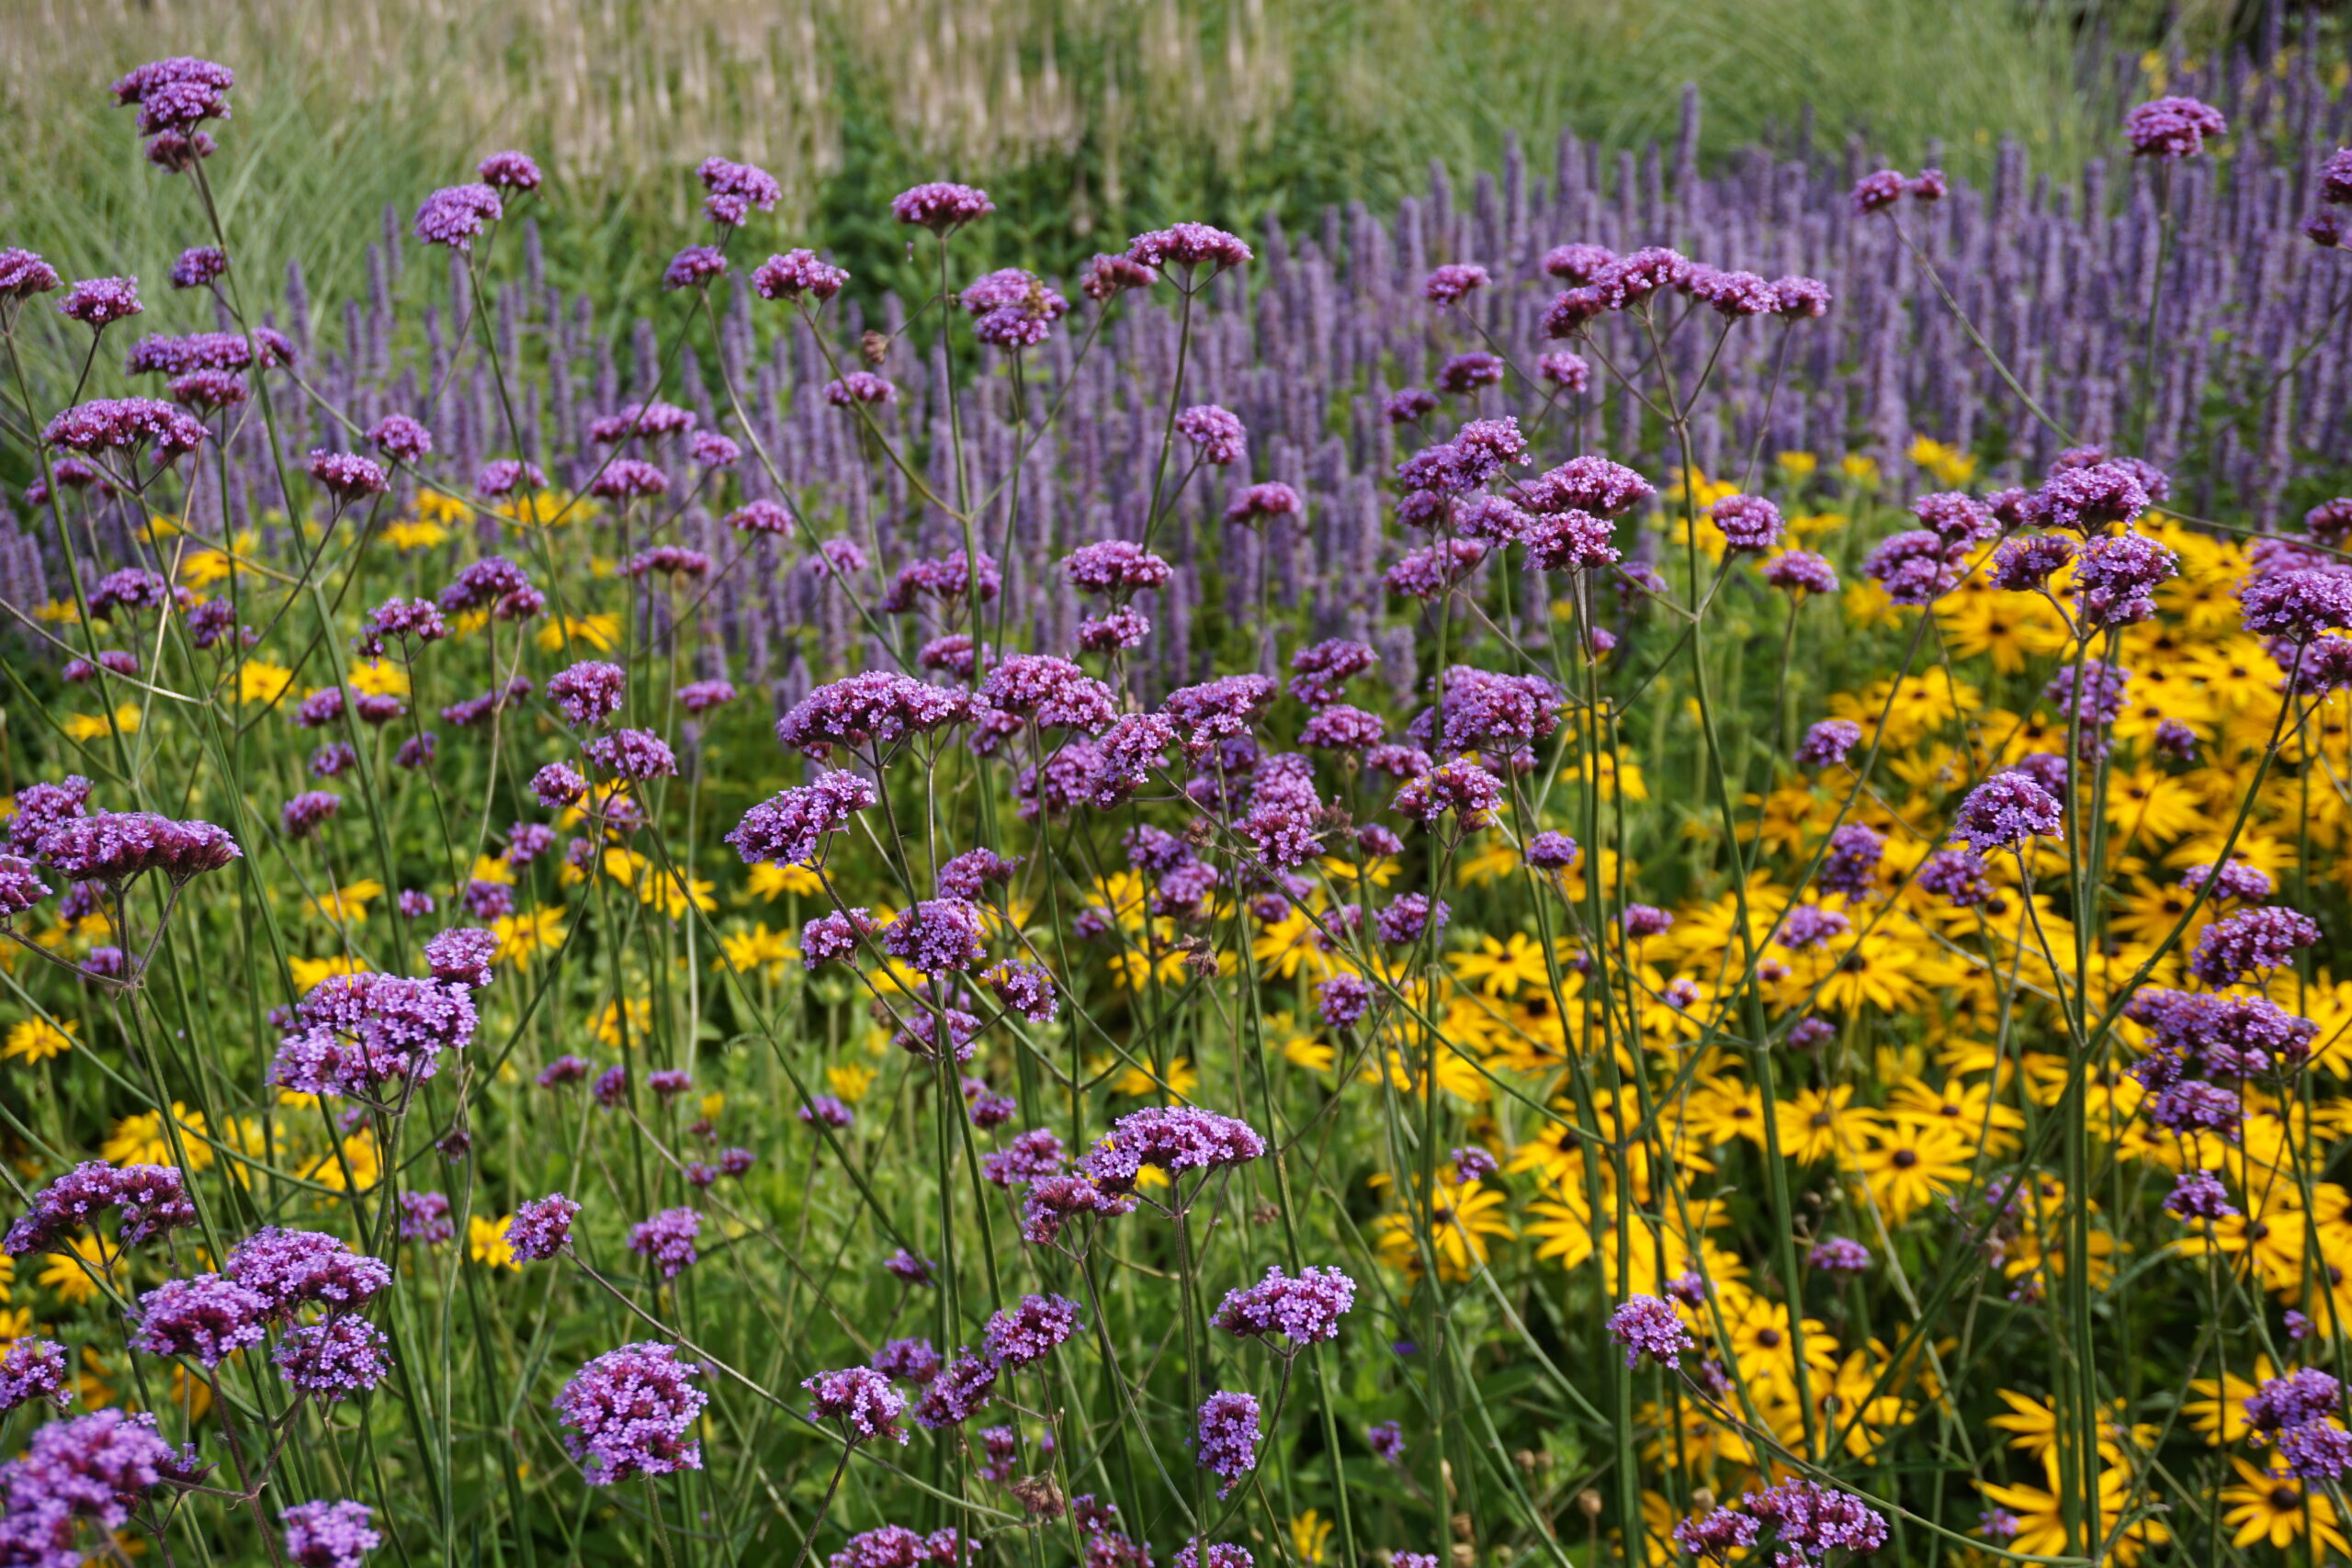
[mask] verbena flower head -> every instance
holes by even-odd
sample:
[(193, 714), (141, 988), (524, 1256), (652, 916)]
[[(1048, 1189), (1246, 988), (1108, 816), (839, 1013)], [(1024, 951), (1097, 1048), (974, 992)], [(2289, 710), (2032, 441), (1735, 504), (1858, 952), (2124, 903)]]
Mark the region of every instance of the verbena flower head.
[(1759, 573), (1768, 584), (1793, 594), (1804, 592), (1826, 594), (1838, 592), (1839, 580), (1833, 565), (1823, 556), (1808, 550), (1791, 548), (1772, 556), (1760, 565)]
[(77, 280), (56, 307), (59, 314), (97, 329), (141, 313), (142, 307), (139, 299), (137, 278), (115, 276)]
[(835, 745), (859, 749), (889, 746), (917, 733), (930, 731), (969, 716), (969, 699), (960, 694), (892, 672), (875, 671), (849, 677), (814, 690), (778, 721), (775, 730), (779, 742), (822, 761)]
[(390, 1269), (379, 1259), (356, 1251), (340, 1238), (320, 1232), (273, 1227), (263, 1228), (231, 1249), (222, 1270), (228, 1279), (258, 1293), (273, 1317), (289, 1317), (300, 1306), (315, 1305), (333, 1311), (352, 1310), (364, 1304), (391, 1282)]
[(503, 204), (497, 190), (488, 184), (476, 183), (443, 188), (433, 193), (420, 206), (412, 230), (416, 239), (426, 244), (470, 253), (473, 242), (490, 224), (503, 216)]
[(692, 1208), (678, 1207), (662, 1210), (630, 1228), (629, 1248), (650, 1260), (665, 1279), (673, 1279), (698, 1259), (696, 1243), (701, 1228), (701, 1214)]
[(59, 874), (76, 880), (119, 886), (152, 872), (177, 884), (240, 859), (243, 852), (225, 830), (203, 821), (178, 821), (148, 812), (101, 812), (74, 816), (58, 822), (42, 834), (37, 845), (37, 859)]
[(1725, 497), (1711, 504), (1707, 513), (1724, 536), (1728, 549), (1760, 552), (1770, 548), (1780, 538), (1785, 524), (1778, 508), (1765, 498), (1744, 494)]
[(156, 1416), (108, 1409), (71, 1420), (55, 1421), (33, 1429), (24, 1456), (0, 1465), (0, 1497), (7, 1506), (0, 1520), (0, 1542), (17, 1561), (44, 1568), (67, 1568), (85, 1561), (76, 1538), (76, 1523), (86, 1519), (102, 1531), (121, 1530), (144, 1495), (166, 1480), (190, 1477), (190, 1466), (155, 1432)]
[(236, 1351), (262, 1343), (272, 1309), (272, 1302), (258, 1292), (214, 1273), (170, 1280), (141, 1296), (129, 1342), (131, 1348), (154, 1356), (189, 1356), (209, 1370)]
[(1172, 268), (1190, 272), (1204, 266), (1214, 273), (1242, 265), (1254, 258), (1250, 246), (1236, 235), (1205, 224), (1188, 221), (1136, 235), (1130, 243), (1125, 257), (1142, 266), (1165, 273)]
[(1853, 1556), (1870, 1554), (1886, 1542), (1888, 1532), (1884, 1517), (1852, 1495), (1804, 1479), (1789, 1479), (1761, 1492), (1746, 1494), (1740, 1503), (1747, 1512), (1772, 1528), (1777, 1543), (1782, 1550), (1780, 1561), (1802, 1565), (1826, 1562), (1833, 1551)]
[(1908, 507), (1925, 528), (1934, 533), (1949, 546), (1964, 548), (1992, 538), (2000, 531), (2000, 523), (1987, 504), (1962, 492), (1939, 492), (1916, 498)]
[(1019, 1369), (1040, 1360), (1082, 1328), (1077, 1303), (1055, 1294), (1023, 1296), (1015, 1305), (992, 1314), (986, 1325), (982, 1353), (1001, 1371)]
[(706, 217), (721, 227), (740, 227), (752, 210), (772, 211), (784, 194), (781, 186), (768, 172), (752, 164), (737, 163), (713, 156), (705, 160), (695, 171), (707, 194), (703, 207)]
[(1356, 1285), (1341, 1269), (1309, 1266), (1295, 1278), (1272, 1266), (1259, 1283), (1227, 1292), (1215, 1318), (1216, 1325), (1238, 1337), (1253, 1337), (1280, 1335), (1295, 1348), (1326, 1341), (1337, 1337), (1340, 1318), (1352, 1307)]
[(2206, 140), (2225, 136), (2228, 128), (2225, 117), (2211, 106), (2192, 96), (2164, 96), (2135, 107), (2124, 117), (2123, 130), (2136, 156), (2172, 161), (2187, 159), (2204, 152)]
[(728, 264), (723, 252), (712, 245), (695, 245), (684, 248), (674, 254), (663, 270), (662, 286), (665, 290), (673, 291), (704, 287), (728, 271)]
[(854, 1445), (881, 1438), (906, 1444), (910, 1435), (898, 1421), (907, 1411), (908, 1402), (883, 1373), (871, 1367), (858, 1366), (818, 1374), (803, 1381), (801, 1386), (812, 1393), (809, 1417), (821, 1424), (837, 1424), (845, 1442)]
[(1913, 607), (1928, 607), (1958, 586), (1962, 573), (1953, 558), (1953, 547), (1933, 530), (1918, 529), (1898, 532), (1879, 542), (1864, 558), (1862, 574), (1882, 584), (1892, 603)]
[(96, 1219), (108, 1210), (119, 1209), (122, 1217), (118, 1235), (125, 1245), (134, 1245), (197, 1223), (196, 1212), (187, 1198), (183, 1176), (177, 1167), (144, 1164), (116, 1168), (104, 1161), (83, 1162), (35, 1194), (30, 1209), (12, 1224), (0, 1248), (13, 1256), (53, 1250), (74, 1230), (96, 1227)]
[(1447, 264), (1435, 269), (1422, 281), (1423, 297), (1434, 304), (1446, 305), (1454, 304), (1490, 283), (1492, 278), (1485, 267), (1475, 264)]
[(619, 666), (602, 660), (582, 660), (557, 673), (548, 681), (547, 691), (573, 726), (585, 727), (604, 724), (618, 713), (625, 700), (627, 677)]
[(334, 1400), (374, 1389), (390, 1371), (386, 1334), (357, 1314), (340, 1314), (315, 1324), (291, 1327), (280, 1340), (273, 1356), (286, 1382), (299, 1392)]
[(1048, 339), (1052, 325), (1069, 310), (1069, 300), (1035, 274), (1012, 267), (986, 274), (965, 290), (958, 300), (972, 320), (976, 337), (982, 343), (1008, 350), (1036, 346)]
[(671, 1346), (639, 1341), (605, 1353), (586, 1363), (570, 1380), (553, 1404), (568, 1448), (591, 1486), (702, 1468), (701, 1447), (689, 1438), (709, 1397), (691, 1381), (704, 1371), (698, 1362), (682, 1359)]
[(1199, 1408), (1196, 1433), (1196, 1455), (1199, 1465), (1220, 1477), (1219, 1496), (1227, 1496), (1257, 1465), (1257, 1448), (1262, 1438), (1260, 1405), (1254, 1397), (1245, 1393), (1220, 1391), (1210, 1395)]
[(1670, 1303), (1654, 1295), (1637, 1294), (1628, 1298), (1611, 1313), (1608, 1326), (1611, 1337), (1624, 1348), (1627, 1367), (1637, 1367), (1645, 1358), (1668, 1365), (1678, 1363), (1682, 1355), (1696, 1347), (1682, 1318)]
[(987, 192), (970, 186), (944, 182), (932, 182), (913, 186), (895, 197), (891, 203), (892, 215), (901, 223), (926, 228), (944, 235), (996, 209)]
[(2189, 961), (2190, 973), (2216, 988), (2236, 984), (2248, 971), (2277, 969), (2291, 964), (2295, 953), (2317, 942), (2321, 935), (2317, 923), (2297, 910), (2275, 908), (2242, 908), (2208, 926), (2199, 936)]
[(1955, 818), (1952, 836), (1980, 853), (1989, 849), (2014, 848), (2034, 836), (2057, 837), (2062, 828), (2061, 804), (2045, 787), (2019, 771), (1994, 774), (1969, 793)]
[(519, 490), (544, 490), (548, 482), (545, 472), (535, 464), (518, 459), (495, 459), (482, 466), (477, 476), (476, 487), (484, 496), (502, 497)]
[(168, 402), (150, 398), (96, 399), (69, 408), (53, 418), (43, 430), (42, 439), (49, 444), (85, 453), (145, 451), (153, 461), (165, 465), (195, 450), (210, 434), (199, 421)]
[(1174, 1179), (1192, 1171), (1220, 1168), (1263, 1156), (1265, 1141), (1243, 1121), (1190, 1106), (1143, 1109), (1120, 1118), (1102, 1140), (1080, 1159), (1080, 1170), (1106, 1191), (1120, 1196), (1133, 1190), (1141, 1168), (1149, 1166)]
[(879, 405), (896, 402), (898, 389), (886, 378), (867, 371), (856, 370), (826, 383), (822, 389), (824, 400), (836, 406)]
[(2211, 1170), (2199, 1170), (2180, 1173), (2162, 1204), (2165, 1211), (2183, 1220), (2216, 1221), (2238, 1215), (2241, 1212), (2229, 1201), (2228, 1190)]
[(297, 1568), (360, 1568), (366, 1555), (383, 1544), (383, 1535), (372, 1527), (373, 1510), (366, 1505), (352, 1501), (314, 1501), (289, 1506), (279, 1515), (285, 1526), (284, 1545), (287, 1560)]
[[(2089, 538), (2077, 554), (2074, 586), (2084, 625), (2094, 627), (2119, 626), (2154, 618), (2155, 613), (2154, 590), (2178, 574), (2178, 558), (2167, 547), (2143, 535), (2129, 533)], [(2344, 582), (2340, 598), (2347, 613), (2352, 613), (2352, 578)]]
[(535, 160), (520, 151), (503, 151), (488, 155), (477, 166), (477, 176), (483, 183), (498, 188), (527, 193), (538, 190), (543, 183), (542, 174)]
[(823, 260), (808, 249), (796, 249), (786, 254), (773, 254), (752, 272), (752, 287), (762, 299), (796, 300), (807, 297), (820, 304), (832, 299), (847, 282), (850, 275), (843, 269)]
[(2154, 503), (2145, 483), (2146, 470), (2140, 465), (2104, 460), (2087, 464), (2056, 468), (2050, 474), (2036, 498), (2039, 516), (2051, 525), (2066, 528), (2088, 537), (2112, 525), (2133, 524)]
[(1217, 405), (1203, 404), (1189, 407), (1177, 413), (1175, 430), (1196, 447), (1199, 461), (1216, 466), (1228, 466), (1238, 462), (1246, 455), (1247, 433), (1239, 417)]
[(19, 302), (41, 293), (55, 291), (63, 286), (62, 277), (46, 261), (35, 253), (19, 248), (0, 248), (0, 300)]
[(2312, 641), (2324, 632), (2352, 626), (2352, 571), (2333, 568), (2306, 568), (2260, 574), (2247, 581), (2239, 594), (2245, 630), (2259, 636), (2282, 637), (2296, 643)]
[(1852, 188), (1849, 198), (1855, 213), (1867, 215), (1885, 210), (1898, 202), (1905, 192), (1906, 182), (1899, 171), (1883, 168), (1862, 177)]
[(1834, 1273), (1860, 1274), (1867, 1271), (1871, 1264), (1871, 1256), (1868, 1248), (1858, 1242), (1843, 1237), (1828, 1236), (1815, 1245), (1808, 1260), (1813, 1268)]
[(469, 986), (438, 980), (364, 973), (334, 976), (315, 987), (297, 1008), (292, 1031), (281, 1039), (271, 1078), (280, 1087), (300, 1092), (367, 1099), (401, 1091), (436, 1075), (441, 1053), (470, 1044), (478, 1017)]
[(50, 1340), (22, 1337), (0, 1353), (0, 1415), (36, 1401), (46, 1401), (61, 1411), (69, 1405), (74, 1393), (68, 1378), (65, 1348)]
[(570, 1247), (571, 1224), (582, 1206), (558, 1190), (545, 1198), (522, 1201), (503, 1235), (517, 1263), (550, 1258)]

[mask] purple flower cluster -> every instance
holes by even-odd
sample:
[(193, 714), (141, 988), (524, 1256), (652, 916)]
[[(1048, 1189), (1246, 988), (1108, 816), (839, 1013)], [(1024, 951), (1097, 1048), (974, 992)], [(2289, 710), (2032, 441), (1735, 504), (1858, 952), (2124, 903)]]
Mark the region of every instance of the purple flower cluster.
[(47, 1401), (62, 1411), (69, 1405), (72, 1398), (64, 1347), (44, 1339), (27, 1337), (17, 1339), (0, 1354), (0, 1415), (34, 1401)]
[(373, 1510), (359, 1502), (321, 1500), (292, 1506), (281, 1512), (286, 1558), (296, 1568), (359, 1568), (367, 1553), (382, 1545), (383, 1534), (372, 1527)]
[(2321, 935), (2317, 923), (2297, 910), (2281, 908), (2242, 908), (2208, 926), (2199, 936), (2189, 964), (2192, 975), (2217, 988), (2235, 984), (2249, 971), (2276, 969), (2292, 963), (2294, 953), (2315, 943)]
[(660, 1211), (631, 1227), (628, 1244), (632, 1250), (648, 1258), (661, 1272), (663, 1279), (673, 1279), (698, 1259), (696, 1245), (701, 1227), (701, 1214), (689, 1207), (676, 1207)]
[(1215, 1318), (1216, 1325), (1238, 1337), (1256, 1337), (1280, 1334), (1295, 1348), (1335, 1338), (1340, 1318), (1352, 1307), (1356, 1285), (1340, 1269), (1309, 1267), (1295, 1278), (1272, 1266), (1259, 1283), (1227, 1292)]
[(1196, 1462), (1221, 1478), (1218, 1495), (1225, 1496), (1257, 1467), (1257, 1448), (1262, 1438), (1260, 1405), (1255, 1397), (1243, 1392), (1219, 1391), (1211, 1394), (1200, 1406), (1197, 1420)]
[(2062, 810), (2058, 799), (2022, 770), (1996, 773), (1969, 792), (1956, 815), (1951, 836), (1981, 853), (1988, 849), (2018, 847), (2032, 836), (2055, 837), (2062, 829)]
[(1660, 1364), (1672, 1365), (1696, 1347), (1683, 1320), (1669, 1302), (1653, 1295), (1640, 1294), (1630, 1296), (1611, 1313), (1608, 1325), (1610, 1335), (1624, 1348), (1627, 1367), (1637, 1367), (1645, 1357)]
[(866, 1365), (820, 1373), (804, 1381), (801, 1386), (812, 1393), (809, 1417), (819, 1423), (838, 1423), (844, 1440), (851, 1446), (884, 1438), (904, 1445), (911, 1435), (898, 1423), (909, 1403), (883, 1373)]
[(1678, 1522), (1672, 1533), (1676, 1546), (1695, 1557), (1719, 1562), (1732, 1562), (1731, 1553), (1755, 1548), (1766, 1528), (1772, 1529), (1778, 1568), (1826, 1568), (1834, 1551), (1839, 1562), (1874, 1551), (1888, 1540), (1884, 1517), (1853, 1495), (1800, 1478), (1791, 1478), (1761, 1491), (1747, 1493), (1736, 1503)]
[(34, 1195), (30, 1209), (11, 1224), (0, 1249), (13, 1256), (52, 1251), (74, 1231), (96, 1228), (98, 1216), (110, 1210), (120, 1211), (119, 1241), (133, 1246), (198, 1223), (178, 1167), (143, 1164), (116, 1168), (102, 1160), (81, 1163)]
[(295, 1009), (294, 1030), (281, 1039), (271, 1077), (279, 1087), (301, 1092), (365, 1099), (434, 1077), (441, 1052), (469, 1045), (478, 1021), (469, 983), (365, 973), (330, 977), (312, 989)]
[(543, 1199), (528, 1200), (519, 1204), (514, 1216), (503, 1234), (516, 1262), (540, 1261), (553, 1257), (570, 1247), (571, 1224), (582, 1206), (557, 1190)]
[(155, 1416), (107, 1409), (72, 1420), (53, 1422), (34, 1429), (24, 1454), (0, 1466), (0, 1561), (48, 1568), (74, 1568), (85, 1560), (76, 1531), (85, 1519), (103, 1532), (119, 1531), (129, 1523), (132, 1507), (148, 1493), (165, 1482), (191, 1478), (192, 1465), (157, 1434)]
[(699, 1363), (682, 1359), (671, 1346), (639, 1341), (602, 1354), (582, 1367), (568, 1382), (553, 1404), (570, 1453), (581, 1465), (584, 1481), (599, 1486), (639, 1477), (653, 1477), (702, 1467), (700, 1445), (689, 1437), (709, 1397), (691, 1381), (704, 1370)]
[(2192, 96), (2165, 96), (2136, 106), (2125, 115), (2122, 130), (2136, 156), (2176, 162), (2203, 152), (2206, 140), (2227, 134), (2227, 120), (2218, 109)]
[(1082, 1328), (1078, 1303), (1061, 1296), (1031, 1294), (1022, 1297), (1013, 1306), (991, 1314), (986, 1325), (981, 1353), (1001, 1371), (1019, 1369), (1040, 1360)]
[(316, 1324), (289, 1328), (277, 1346), (274, 1358), (286, 1382), (296, 1390), (331, 1401), (374, 1389), (390, 1371), (389, 1338), (383, 1331), (355, 1314), (339, 1314)]
[(1122, 1196), (1133, 1190), (1141, 1168), (1149, 1166), (1174, 1179), (1191, 1171), (1217, 1169), (1263, 1156), (1266, 1142), (1244, 1122), (1194, 1107), (1154, 1107), (1129, 1113), (1114, 1122), (1109, 1134), (1080, 1160), (1080, 1170), (1107, 1193)]

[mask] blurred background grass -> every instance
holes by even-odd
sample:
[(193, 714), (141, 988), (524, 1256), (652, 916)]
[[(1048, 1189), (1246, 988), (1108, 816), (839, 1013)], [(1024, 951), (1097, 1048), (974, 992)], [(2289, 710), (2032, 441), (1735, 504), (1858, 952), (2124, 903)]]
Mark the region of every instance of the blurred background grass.
[(481, 153), (512, 144), (537, 154), (560, 184), (541, 213), (556, 281), (652, 285), (661, 259), (688, 239), (697, 196), (690, 165), (712, 152), (764, 164), (785, 183), (786, 206), (752, 243), (827, 245), (869, 279), (888, 276), (904, 243), (883, 209), (888, 194), (921, 177), (965, 178), (995, 190), (1001, 212), (985, 238), (996, 256), (1061, 272), (1138, 229), (1189, 216), (1250, 229), (1273, 209), (1296, 224), (1329, 202), (1385, 202), (1425, 183), (1432, 158), (1462, 175), (1494, 164), (1513, 131), (1541, 169), (1562, 126), (1618, 148), (1674, 140), (1685, 81), (1704, 84), (1702, 146), (1710, 154), (1792, 131), (1809, 107), (1824, 149), (1856, 132), (1894, 161), (1911, 163), (1934, 141), (1955, 170), (1981, 170), (2003, 133), (2022, 138), (2041, 167), (2069, 171), (2107, 137), (2132, 73), (2113, 65), (2152, 47), (2206, 49), (2262, 21), (2233, 0), (389, 0), (329, 7), (300, 0), (8, 0), (0, 63), (0, 241), (41, 250), (70, 273), (156, 274), (196, 234), (103, 89), (119, 71), (163, 53), (200, 53), (238, 69), (237, 113), (214, 166), (249, 268), (301, 259), (321, 299), (363, 284), (362, 254), (390, 202), (406, 216), (426, 190), (464, 178)]

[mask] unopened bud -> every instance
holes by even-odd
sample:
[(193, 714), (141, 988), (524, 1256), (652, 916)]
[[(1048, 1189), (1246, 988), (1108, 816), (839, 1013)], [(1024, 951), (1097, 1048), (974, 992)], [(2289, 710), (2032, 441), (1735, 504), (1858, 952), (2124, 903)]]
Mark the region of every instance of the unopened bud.
[(861, 354), (870, 367), (879, 369), (887, 359), (890, 345), (890, 339), (880, 332), (869, 330), (862, 335), (859, 345)]
[(1577, 1499), (1577, 1506), (1589, 1520), (1597, 1520), (1601, 1513), (1604, 1506), (1601, 1494), (1596, 1489), (1588, 1487), (1580, 1491)]

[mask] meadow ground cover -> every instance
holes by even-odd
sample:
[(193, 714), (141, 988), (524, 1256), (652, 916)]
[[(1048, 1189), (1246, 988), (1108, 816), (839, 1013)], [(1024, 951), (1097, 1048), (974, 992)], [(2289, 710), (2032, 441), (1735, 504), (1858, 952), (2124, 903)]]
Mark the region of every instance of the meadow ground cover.
[(941, 1563), (1309, 1564), (2325, 1562), (2346, 1555), (2344, 1268), (2352, 1254), (2344, 919), (2352, 507), (2341, 488), (2352, 160), (2340, 87), (2312, 59), (2219, 62), (2132, 111), (2078, 184), (2038, 184), (2012, 148), (1982, 189), (1929, 169), (1606, 166), (1593, 150), (1302, 235), (1174, 221), (1053, 276), (967, 262), (997, 202), (943, 180), (888, 204), (926, 292), (867, 302), (759, 165), (715, 157), (676, 174), (702, 210), (633, 333), (546, 280), (531, 220), (563, 192), (519, 151), (415, 197), (368, 255), (366, 295), (322, 305), (245, 264), (214, 193), (239, 160), (243, 92), (224, 65), (163, 59), (112, 85), (182, 250), (147, 279), (0, 250), (1, 441), (24, 472), (0, 529), (8, 682), (0, 1124), (15, 1213), (0, 1249), (0, 1561)]

